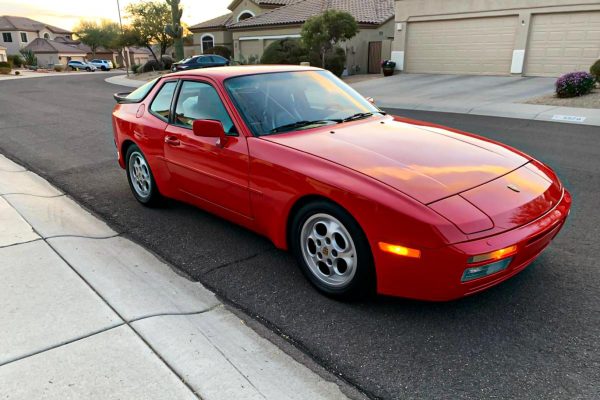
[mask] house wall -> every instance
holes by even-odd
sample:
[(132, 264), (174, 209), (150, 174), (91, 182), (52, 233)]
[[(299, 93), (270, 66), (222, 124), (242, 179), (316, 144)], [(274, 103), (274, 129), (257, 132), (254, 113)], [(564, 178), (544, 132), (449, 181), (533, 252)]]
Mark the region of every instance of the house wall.
[(214, 31), (199, 31), (193, 32), (193, 37), (194, 49), (198, 51), (193, 54), (202, 54), (201, 38), (206, 34), (211, 34), (214, 38), (214, 46), (223, 46), (228, 47), (231, 51), (233, 48), (232, 33), (228, 31), (216, 30)]
[(85, 61), (85, 54), (69, 54), (47, 53), (37, 53), (36, 55), (38, 62), (38, 66), (43, 67), (51, 67), (56, 64), (61, 64), (66, 65), (69, 60), (69, 56), (71, 61)]
[[(0, 45), (6, 47), (7, 54), (12, 55), (19, 54), (20, 49), (26, 46), (38, 36), (37, 32), (27, 31), (1, 31), (0, 36)], [(12, 42), (4, 42), (2, 33), (6, 33), (11, 33), (12, 38)], [(27, 42), (21, 41), (21, 32), (27, 33)]]
[(263, 13), (268, 10), (266, 10), (258, 6), (257, 4), (250, 0), (244, 0), (232, 10), (233, 14), (234, 22), (238, 22), (238, 18), (245, 10), (252, 12), (255, 16)]
[[(378, 41), (382, 41), (382, 50), (381, 59), (383, 60), (391, 58), (391, 45), (394, 35), (394, 20), (390, 19), (389, 21), (376, 28), (370, 28), (362, 27), (357, 36), (341, 45), (346, 51), (347, 57), (347, 70), (349, 74), (354, 74), (367, 73), (368, 69), (368, 58), (369, 42)], [(275, 40), (285, 37), (291, 37), (300, 38), (301, 25), (285, 28), (255, 30), (233, 31), (234, 53), (234, 59), (239, 60), (247, 60), (252, 56), (262, 57), (265, 48)]]
[[(480, 21), (479, 27), (474, 31), (475, 35), (486, 29), (486, 22), (513, 16), (515, 20), (512, 35), (512, 52), (507, 55), (510, 68), (505, 68), (504, 74), (527, 74), (529, 69), (533, 75), (542, 75), (553, 76), (571, 68), (580, 68), (586, 65), (589, 61), (600, 57), (600, 2), (596, 0), (461, 0), (447, 1), (443, 0), (396, 0), (395, 31), (395, 38), (392, 49), (392, 58), (397, 64), (397, 69), (402, 70), (411, 63), (408, 49), (413, 48), (412, 52), (420, 51), (418, 40), (422, 40), (424, 22), (430, 22), (431, 33), (444, 40), (448, 39), (448, 34), (460, 34), (460, 26), (475, 20)], [(495, 47), (494, 33), (492, 30), (487, 37), (476, 38), (487, 42), (486, 47), (492, 51)], [(452, 57), (452, 42), (444, 46), (448, 58)], [(441, 21), (454, 21), (446, 24), (448, 30), (442, 26)], [(508, 60), (498, 60), (503, 66)], [(417, 35), (411, 35), (411, 31), (418, 31)], [(462, 71), (459, 67), (453, 66), (454, 70)], [(472, 73), (482, 73), (481, 70)], [(439, 25), (433, 22), (440, 21)]]
[(394, 20), (392, 19), (380, 26), (375, 28), (362, 28), (356, 36), (342, 46), (345, 47), (347, 56), (347, 68), (348, 74), (363, 74), (368, 72), (369, 47), (369, 43), (381, 41), (382, 43), (381, 60), (385, 60), (391, 58), (391, 46), (394, 36)]

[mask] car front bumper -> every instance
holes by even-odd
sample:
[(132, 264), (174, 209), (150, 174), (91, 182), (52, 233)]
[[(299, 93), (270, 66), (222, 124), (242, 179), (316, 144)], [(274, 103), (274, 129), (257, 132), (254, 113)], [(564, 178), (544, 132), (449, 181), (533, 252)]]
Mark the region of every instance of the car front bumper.
[[(550, 243), (562, 228), (570, 211), (571, 199), (569, 192), (565, 190), (561, 199), (556, 206), (537, 219), (517, 228), (489, 237), (455, 244), (436, 249), (424, 249), (420, 259), (409, 259), (388, 253), (378, 252), (374, 254), (377, 267), (377, 290), (379, 294), (433, 301), (448, 301), (478, 293), (502, 282), (517, 274), (531, 264)], [(472, 256), (486, 253), (517, 244), (517, 250), (507, 268), (490, 275), (465, 282), (461, 281), (465, 269), (469, 268), (468, 259)]]

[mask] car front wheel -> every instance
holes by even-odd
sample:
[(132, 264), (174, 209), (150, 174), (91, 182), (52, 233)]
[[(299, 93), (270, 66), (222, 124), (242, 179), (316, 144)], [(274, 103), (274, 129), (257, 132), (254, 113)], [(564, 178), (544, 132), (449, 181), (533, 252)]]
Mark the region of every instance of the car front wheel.
[(292, 223), (291, 246), (303, 273), (316, 288), (327, 295), (338, 298), (349, 299), (359, 298), (373, 293), (375, 285), (375, 275), (371, 251), (366, 237), (359, 225), (349, 213), (342, 208), (332, 203), (324, 201), (318, 201), (303, 206), (296, 214)]
[(149, 206), (154, 206), (159, 205), (162, 199), (158, 189), (149, 165), (144, 155), (137, 145), (131, 145), (128, 149), (126, 155), (126, 164), (127, 176), (130, 187), (135, 198), (144, 205)]
[(91, 69), (90, 67), (86, 67), (85, 69), (88, 73), (89, 71), (90, 73)]

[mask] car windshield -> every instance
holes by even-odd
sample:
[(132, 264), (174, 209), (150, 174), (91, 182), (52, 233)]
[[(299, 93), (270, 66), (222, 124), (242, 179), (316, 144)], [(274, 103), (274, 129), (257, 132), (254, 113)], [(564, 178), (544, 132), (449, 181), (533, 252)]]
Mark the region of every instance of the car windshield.
[(226, 88), (245, 121), (255, 135), (260, 136), (305, 129), (323, 125), (334, 124), (369, 117), (377, 113), (384, 114), (350, 87), (329, 72), (325, 71), (297, 71), (250, 75), (230, 78), (225, 83)]

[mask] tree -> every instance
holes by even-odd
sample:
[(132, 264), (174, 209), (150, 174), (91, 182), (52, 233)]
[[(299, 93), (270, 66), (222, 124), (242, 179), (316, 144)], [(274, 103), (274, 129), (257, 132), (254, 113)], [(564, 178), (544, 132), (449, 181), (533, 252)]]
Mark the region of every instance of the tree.
[(339, 51), (334, 50), (339, 42), (348, 40), (354, 37), (359, 31), (358, 24), (352, 15), (344, 11), (332, 10), (328, 10), (321, 14), (311, 18), (303, 25), (301, 33), (302, 40), (307, 49), (312, 53), (317, 53), (321, 62), (321, 66), (325, 68), (325, 64), (327, 54), (336, 53)]
[(73, 30), (81, 42), (89, 46), (92, 52), (92, 57), (95, 57), (98, 47), (113, 48), (117, 44), (120, 34), (120, 29), (117, 23), (108, 20), (104, 20), (99, 24), (94, 21), (80, 21), (79, 25)]
[(175, 56), (178, 61), (184, 58), (183, 39), (183, 27), (181, 23), (181, 17), (184, 10), (180, 7), (179, 0), (166, 0), (167, 4), (171, 7), (172, 23), (165, 26), (165, 32), (173, 38), (175, 51)]
[(165, 32), (165, 28), (171, 21), (171, 12), (166, 2), (156, 1), (144, 1), (129, 4), (126, 8), (130, 22), (131, 29), (134, 33), (132, 37), (136, 39), (135, 45), (145, 47), (149, 50), (156, 61), (160, 62), (152, 47), (153, 44), (159, 44), (160, 48), (160, 58), (166, 51), (167, 47), (173, 43), (173, 39)]

